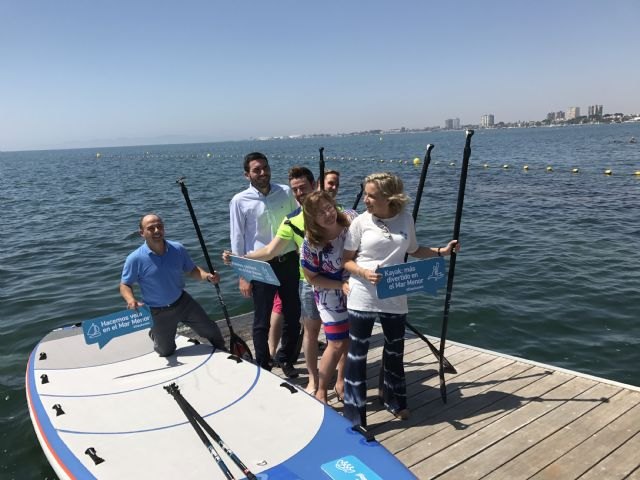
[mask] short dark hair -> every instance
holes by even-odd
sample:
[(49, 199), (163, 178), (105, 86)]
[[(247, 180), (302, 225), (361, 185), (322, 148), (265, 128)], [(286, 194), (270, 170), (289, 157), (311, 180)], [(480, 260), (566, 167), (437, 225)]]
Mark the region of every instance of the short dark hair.
[(311, 185), (314, 183), (314, 176), (312, 172), (309, 168), (302, 166), (294, 166), (289, 169), (288, 173), (288, 177), (289, 181), (297, 178), (306, 177)]
[(338, 176), (336, 177), (340, 177), (340, 172), (339, 172), (336, 170), (328, 170), (325, 172), (325, 176), (332, 174)]
[(268, 165), (268, 160), (267, 158), (263, 153), (259, 152), (252, 152), (244, 156), (244, 162), (243, 166), (245, 172), (249, 172), (249, 165), (251, 161), (258, 160), (264, 160)]
[(145, 214), (140, 218), (139, 223), (139, 230), (143, 230), (143, 220), (148, 216), (156, 216), (159, 220), (162, 225), (164, 225), (164, 222), (162, 218), (158, 214), (153, 212), (150, 212)]

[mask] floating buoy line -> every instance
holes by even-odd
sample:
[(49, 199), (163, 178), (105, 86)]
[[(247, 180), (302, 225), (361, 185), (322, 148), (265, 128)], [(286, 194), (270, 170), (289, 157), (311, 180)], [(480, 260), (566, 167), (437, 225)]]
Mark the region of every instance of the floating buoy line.
[[(195, 159), (202, 158), (213, 161), (217, 161), (225, 159), (244, 158), (244, 154), (238, 153), (221, 153), (205, 152), (188, 154), (184, 153), (152, 153), (145, 151), (142, 156), (146, 159)], [(417, 156), (408, 159), (388, 158), (337, 156), (327, 156), (325, 161), (344, 162), (370, 162), (406, 165), (413, 167), (421, 166), (423, 162), (422, 158)], [(527, 164), (521, 166), (523, 172), (530, 174), (540, 170), (549, 173), (561, 173), (582, 174), (583, 170), (576, 167), (565, 167), (558, 169), (551, 165), (533, 167)], [(297, 155), (273, 153), (267, 154), (270, 159), (284, 160), (304, 164), (315, 163), (318, 159), (318, 155)], [(486, 162), (476, 162), (470, 161), (470, 167), (479, 167), (486, 170), (493, 169), (499, 169), (505, 171), (514, 171), (514, 166), (507, 163), (493, 165)], [(124, 155), (120, 154), (106, 155), (100, 152), (95, 152), (95, 159), (101, 159), (140, 158), (140, 153)], [(615, 171), (611, 168), (606, 168), (599, 172), (606, 176), (620, 176), (629, 175), (627, 173)], [(438, 165), (442, 164), (449, 167), (457, 167), (456, 161), (442, 161), (434, 160), (431, 165)], [(640, 170), (634, 170), (630, 175), (640, 178)], [(586, 173), (593, 174), (592, 169)]]

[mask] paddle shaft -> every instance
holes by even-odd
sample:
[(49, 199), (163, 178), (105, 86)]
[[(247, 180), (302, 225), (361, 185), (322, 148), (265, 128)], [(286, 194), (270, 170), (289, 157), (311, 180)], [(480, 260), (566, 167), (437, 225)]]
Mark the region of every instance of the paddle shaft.
[(324, 154), (324, 146), (319, 149), (320, 158), (319, 159), (319, 184), (320, 190), (324, 190), (325, 165)]
[(257, 478), (239, 458), (227, 445), (218, 434), (211, 426), (195, 409), (182, 394), (177, 386), (175, 394), (172, 394), (178, 403), (182, 402), (184, 407), (183, 411), (186, 410), (223, 450), (232, 460), (249, 480), (256, 480)]
[[(229, 330), (230, 340), (230, 352), (240, 357), (252, 361), (253, 357), (248, 346), (234, 331), (232, 327), (228, 311), (221, 294), (220, 288), (218, 284), (214, 284), (219, 302), (223, 311), (227, 326)], [(189, 196), (187, 188), (184, 182), (185, 178), (181, 177), (177, 181), (181, 188), (182, 193), (184, 197), (194, 226), (208, 267), (210, 272), (214, 272), (215, 270), (211, 261), (191, 202)]]
[[(412, 214), (414, 222), (414, 224), (417, 223), (417, 219), (422, 196), (427, 175), (431, 160), (431, 152), (434, 148), (434, 144), (427, 144), (426, 151), (424, 158), (413, 210)], [(426, 342), (432, 353), (440, 363), (441, 354), (433, 344), (413, 326), (405, 318), (405, 323), (408, 328), (421, 339)], [(445, 368), (452, 373), (456, 373), (456, 370), (448, 360), (444, 357)], [(408, 254), (405, 254), (404, 262), (406, 263), (408, 258)]]
[[(423, 192), (426, 178), (431, 159), (431, 152), (434, 147), (434, 144), (428, 144), (427, 146), (420, 177), (413, 210), (412, 215), (415, 224), (417, 220), (421, 199)], [(406, 263), (408, 258), (408, 254), (405, 254), (404, 262)]]
[[(446, 295), (445, 300), (440, 345), (440, 355), (441, 355), (439, 367), (440, 388), (441, 398), (445, 404), (447, 400), (446, 385), (444, 375), (444, 368), (443, 357), (447, 332), (451, 297), (455, 272), (456, 259), (457, 255), (453, 247), (450, 257)], [(464, 199), (465, 190), (469, 161), (471, 153), (471, 138), (475, 132), (467, 129), (463, 157), (463, 162), (461, 171), (456, 212), (453, 235), (453, 240), (459, 240), (460, 229)]]
[[(177, 180), (181, 188), (182, 193), (185, 199), (189, 212), (201, 246), (206, 263), (210, 272), (216, 272), (209, 256), (207, 248), (198, 223), (188, 192), (187, 188), (184, 182), (185, 178), (183, 177)], [(218, 284), (214, 284), (222, 309), (230, 331), (232, 332), (232, 329), (227, 308), (222, 298), (220, 288)]]
[(364, 191), (364, 183), (361, 183), (360, 186), (360, 190), (355, 199), (352, 209), (355, 210), (356, 210)]
[(182, 401), (183, 399), (176, 384), (174, 383), (164, 388), (176, 401), (202, 442), (208, 450), (225, 476), (229, 480), (234, 480), (235, 478), (228, 468), (211, 443), (196, 420), (193, 415), (191, 415)]

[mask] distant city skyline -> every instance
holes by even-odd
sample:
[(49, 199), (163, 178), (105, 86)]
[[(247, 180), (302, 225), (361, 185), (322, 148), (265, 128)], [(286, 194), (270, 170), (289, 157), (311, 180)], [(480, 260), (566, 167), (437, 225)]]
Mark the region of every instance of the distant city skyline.
[(637, 58), (637, 20), (640, 16), (640, 3), (636, 0), (574, 0), (525, 3), (502, 0), (431, 3), (418, 0), (302, 3), (286, 2), (241, 4), (192, 0), (185, 3), (159, 3), (152, 0), (96, 2), (68, 0), (62, 5), (54, 2), (16, 2), (0, 0), (0, 11), (6, 20), (0, 30), (0, 147), (1, 151), (226, 141), (265, 137), (439, 126), (447, 119), (459, 119), (460, 125), (479, 124), (483, 115), (494, 114), (495, 123), (545, 119), (549, 111), (603, 104), (607, 112), (640, 112), (640, 97), (637, 93), (640, 64)]

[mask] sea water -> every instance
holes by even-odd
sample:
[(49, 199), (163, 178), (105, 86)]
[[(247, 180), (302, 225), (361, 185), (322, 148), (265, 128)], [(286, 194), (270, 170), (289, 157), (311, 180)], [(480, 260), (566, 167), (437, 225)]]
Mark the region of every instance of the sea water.
[[(288, 167), (304, 164), (318, 173), (319, 148), (323, 146), (327, 168), (341, 171), (340, 203), (352, 207), (364, 176), (375, 171), (392, 171), (404, 180), (406, 192), (415, 200), (421, 168), (413, 159), (423, 160), (427, 143), (435, 144), (417, 219), (418, 240), (422, 245), (443, 246), (452, 237), (465, 138), (463, 131), (404, 133), (197, 144), (0, 153), (0, 239), (1, 359), (0, 478), (54, 478), (31, 427), (25, 397), (24, 374), (29, 353), (40, 339), (55, 327), (119, 311), (126, 307), (117, 290), (124, 257), (141, 243), (137, 224), (143, 213), (156, 212), (165, 219), (167, 238), (183, 242), (199, 265), (206, 265), (177, 179), (184, 176), (211, 258), (222, 275), (221, 290), (231, 315), (251, 311), (251, 303), (240, 296), (235, 275), (220, 259), (221, 250), (229, 247), (228, 204), (233, 195), (248, 185), (241, 166), (245, 153), (260, 150), (270, 158), (273, 182), (286, 183)], [(460, 237), (462, 249), (457, 258), (447, 337), (456, 341), (640, 386), (640, 174), (640, 144), (628, 142), (632, 135), (640, 139), (640, 123), (553, 128), (478, 130), (473, 137)], [(409, 321), (425, 333), (440, 336), (445, 292), (435, 295), (411, 295)], [(187, 280), (187, 288), (215, 319), (223, 316), (211, 286)]]

